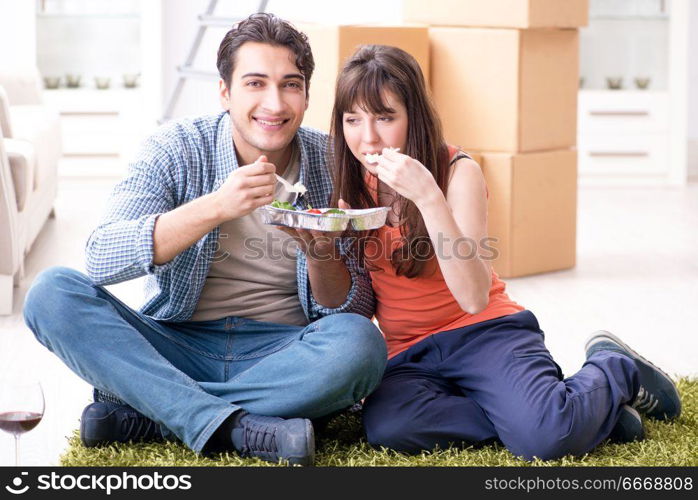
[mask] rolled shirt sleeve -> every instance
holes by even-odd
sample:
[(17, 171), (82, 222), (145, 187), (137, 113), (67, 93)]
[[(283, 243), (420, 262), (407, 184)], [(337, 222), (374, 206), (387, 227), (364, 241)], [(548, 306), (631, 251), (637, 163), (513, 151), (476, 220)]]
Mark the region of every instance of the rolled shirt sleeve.
[(174, 189), (162, 174), (162, 166), (157, 163), (166, 159), (163, 154), (152, 154), (153, 147), (150, 151), (146, 149), (145, 158), (141, 157), (131, 164), (127, 177), (116, 186), (108, 201), (106, 213), (101, 222), (89, 238), (86, 245), (86, 266), (88, 275), (97, 285), (108, 285), (132, 279), (149, 274), (157, 274), (166, 270), (175, 260), (159, 266), (153, 265), (153, 232), (157, 218), (162, 214), (175, 208)]

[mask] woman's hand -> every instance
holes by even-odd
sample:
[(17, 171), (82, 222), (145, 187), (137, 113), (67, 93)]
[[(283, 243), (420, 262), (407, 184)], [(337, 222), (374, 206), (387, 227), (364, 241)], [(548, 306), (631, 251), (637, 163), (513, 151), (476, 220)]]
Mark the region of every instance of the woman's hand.
[(425, 166), (418, 161), (406, 155), (389, 148), (384, 148), (377, 164), (376, 171), (378, 178), (402, 196), (412, 201), (420, 208), (435, 200), (444, 199), (444, 195), (439, 188), (433, 176)]
[[(339, 261), (342, 260), (336, 248), (336, 241), (341, 238), (343, 232), (328, 232), (285, 227), (281, 226), (276, 227), (294, 238), (299, 245), (299, 248), (306, 256), (310, 260), (321, 262)], [(350, 205), (340, 199), (338, 204), (340, 209), (351, 209)]]

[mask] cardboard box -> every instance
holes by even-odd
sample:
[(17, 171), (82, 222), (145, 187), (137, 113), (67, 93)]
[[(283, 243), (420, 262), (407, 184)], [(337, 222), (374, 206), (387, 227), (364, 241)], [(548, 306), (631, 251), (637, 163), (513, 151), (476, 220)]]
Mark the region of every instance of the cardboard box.
[(560, 150), (547, 152), (522, 154), (481, 153), (481, 163), (489, 191), (488, 208), (488, 235), (498, 240), (491, 245), (499, 251), (499, 256), (492, 263), (495, 270), (502, 278), (515, 277), (569, 268), (575, 266), (576, 254), (577, 157), (576, 150)]
[(429, 2), (422, 0), (404, 0), (403, 15), (404, 20), (410, 22), (419, 22), (439, 26), (503, 27), (527, 29), (532, 28), (571, 28), (588, 25), (589, 0), (433, 0)]
[(325, 131), (329, 131), (331, 114), (334, 103), (336, 79), (346, 60), (355, 53), (358, 46), (366, 44), (376, 44), (396, 46), (411, 54), (419, 64), (429, 85), (429, 41), (428, 28), (424, 26), (330, 25), (296, 24), (296, 26), (308, 36), (315, 60), (315, 70), (310, 83), (309, 105), (304, 118), (303, 125), (317, 128)]
[(446, 140), (468, 149), (503, 152), (522, 152), (570, 148), (576, 144), (579, 38), (577, 30), (524, 30), (468, 28), (430, 28), (431, 58), (431, 85), (433, 97), (443, 123)]

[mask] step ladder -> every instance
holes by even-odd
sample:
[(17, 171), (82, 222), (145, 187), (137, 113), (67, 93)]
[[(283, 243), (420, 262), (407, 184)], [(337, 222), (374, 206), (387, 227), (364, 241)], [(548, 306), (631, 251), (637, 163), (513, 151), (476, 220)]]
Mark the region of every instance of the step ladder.
[[(199, 26), (186, 60), (182, 65), (177, 67), (178, 79), (175, 87), (169, 99), (163, 115), (159, 122), (163, 123), (171, 119), (175, 108), (181, 96), (186, 80), (192, 78), (209, 80), (218, 78), (218, 72), (212, 71), (197, 69), (192, 66), (195, 60), (207, 28), (212, 27), (232, 27), (232, 25), (244, 19), (243, 17), (222, 17), (214, 15), (218, 0), (210, 0), (206, 11), (198, 16), (198, 22)], [(260, 0), (259, 6), (256, 12), (265, 12), (269, 0)]]

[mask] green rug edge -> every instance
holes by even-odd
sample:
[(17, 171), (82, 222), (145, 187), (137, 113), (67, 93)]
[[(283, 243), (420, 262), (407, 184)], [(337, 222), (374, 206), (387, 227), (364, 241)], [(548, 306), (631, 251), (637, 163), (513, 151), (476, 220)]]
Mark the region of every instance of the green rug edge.
[[(624, 444), (604, 443), (588, 454), (578, 457), (568, 456), (557, 460), (528, 462), (513, 455), (502, 446), (492, 445), (478, 448), (436, 450), (418, 455), (407, 455), (384, 449), (376, 450), (368, 445), (363, 436), (359, 417), (355, 415), (341, 415), (330, 422), (326, 430), (317, 436), (316, 466), (364, 467), (369, 466), (403, 467), (420, 466), (580, 466), (698, 466), (698, 379), (684, 377), (677, 381), (683, 404), (682, 416), (674, 422), (662, 422), (645, 419), (646, 440)], [(272, 464), (255, 459), (242, 459), (233, 452), (206, 457), (198, 455), (181, 444), (173, 442), (160, 443), (116, 444), (99, 448), (86, 448), (81, 444), (77, 429), (68, 439), (68, 447), (60, 458), (60, 466), (108, 466), (127, 467), (212, 466), (226, 467), (239, 466), (276, 466), (285, 464)]]

